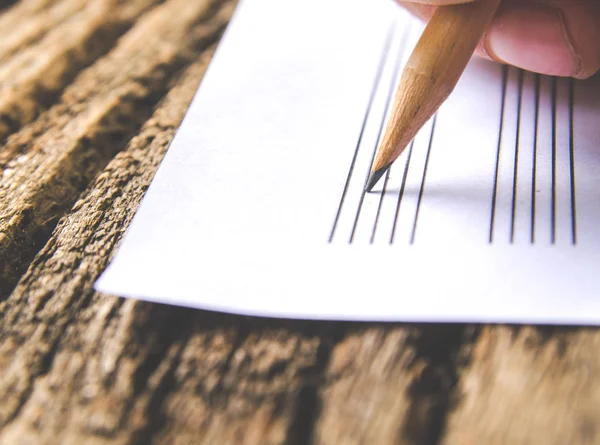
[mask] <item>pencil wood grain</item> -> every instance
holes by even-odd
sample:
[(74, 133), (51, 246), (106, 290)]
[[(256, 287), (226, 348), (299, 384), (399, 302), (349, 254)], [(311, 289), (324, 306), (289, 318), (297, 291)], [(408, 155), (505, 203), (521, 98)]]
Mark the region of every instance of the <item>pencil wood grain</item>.
[(483, 0), (471, 3), (438, 7), (418, 42), (404, 69), (396, 95), (390, 119), (372, 167), (372, 177), (366, 189), (370, 190), (388, 167), (397, 159), (422, 127), (440, 107), (454, 89), (473, 54), (480, 40), (498, 7), (500, 0)]

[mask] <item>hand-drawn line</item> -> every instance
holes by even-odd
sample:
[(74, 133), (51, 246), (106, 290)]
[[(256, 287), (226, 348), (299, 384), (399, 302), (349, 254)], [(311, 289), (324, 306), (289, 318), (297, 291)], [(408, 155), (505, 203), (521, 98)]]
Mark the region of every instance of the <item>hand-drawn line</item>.
[(332, 243), (339, 221), (349, 186), (354, 170), (359, 151), (364, 135), (367, 123), (369, 119), (376, 94), (381, 80), (385, 65), (390, 53), (390, 48), (396, 28), (392, 22), (389, 28), (386, 38), (384, 48), (381, 55), (376, 74), (361, 128), (352, 159), (342, 194), (330, 234), (328, 242)]
[(536, 207), (537, 185), (538, 150), (539, 141), (538, 139), (539, 127), (540, 105), (541, 77), (538, 73), (535, 77), (535, 100), (534, 123), (534, 136), (533, 149), (532, 170), (531, 211), (530, 234), (530, 244), (535, 244), (535, 233)]
[(510, 237), (510, 243), (513, 244), (514, 242), (516, 219), (518, 184), (519, 160), (519, 154), (521, 134), (522, 106), (522, 102), (524, 78), (524, 71), (519, 69), (518, 87), (517, 116), (514, 161), (513, 171), (512, 198), (511, 216)]
[(383, 203), (384, 198), (386, 194), (387, 186), (392, 168), (391, 167), (387, 170), (382, 190), (380, 194), (380, 197), (376, 215), (370, 240), (370, 244), (374, 243), (376, 232)]
[(551, 236), (551, 244), (555, 244), (556, 240), (556, 231), (557, 189), (556, 185), (557, 151), (557, 78), (553, 76), (552, 81), (552, 150), (551, 173)]
[(503, 69), (502, 93), (501, 110), (496, 157), (495, 172), (493, 184), (490, 224), (488, 241), (491, 245), (494, 240), (494, 230), (496, 215), (496, 208), (498, 196), (498, 183), (500, 167), (500, 159), (502, 143), (505, 118), (505, 110), (507, 93), (508, 77), (508, 68), (506, 65)]
[(570, 171), (571, 199), (571, 212), (572, 234), (572, 243), (573, 245), (577, 244), (577, 215), (576, 192), (575, 160), (574, 121), (574, 80), (570, 78), (569, 89), (569, 137)]
[(402, 64), (402, 60), (403, 54), (406, 49), (410, 28), (410, 26), (407, 26), (404, 33), (396, 59), (390, 82), (386, 100), (384, 112), (380, 124), (378, 135), (373, 151), (365, 179), (357, 209), (353, 226), (349, 240), (349, 244), (353, 243), (365, 198), (366, 192), (365, 191), (370, 173), (377, 151), (387, 118), (394, 93), (394, 89), (399, 75)]
[(405, 166), (400, 190), (399, 190), (396, 207), (393, 226), (390, 238), (389, 244), (393, 244), (395, 237), (397, 223), (400, 211), (406, 185), (408, 173), (410, 167), (412, 156), (413, 148), (415, 143), (414, 138), (410, 145)]
[(419, 192), (414, 220), (410, 240), (410, 245), (414, 244), (416, 235), (417, 226), (420, 210), (420, 208), (424, 192), (428, 167), (432, 148), (437, 119), (437, 115), (438, 114), (434, 115), (432, 125), (429, 143), (425, 161), (424, 169)]

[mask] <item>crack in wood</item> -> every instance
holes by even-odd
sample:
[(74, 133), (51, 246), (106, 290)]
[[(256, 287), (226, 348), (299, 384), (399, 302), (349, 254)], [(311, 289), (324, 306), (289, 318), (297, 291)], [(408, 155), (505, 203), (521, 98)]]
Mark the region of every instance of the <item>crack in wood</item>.
[(296, 406), (292, 420), (286, 436), (286, 440), (285, 445), (301, 445), (313, 443), (315, 428), (322, 409), (322, 401), (320, 392), (325, 380), (325, 373), (329, 363), (334, 346), (343, 338), (344, 330), (344, 325), (332, 325), (326, 322), (323, 322), (318, 325), (321, 329), (320, 338), (320, 343), (317, 349), (315, 366), (311, 369), (312, 376), (308, 376), (298, 391)]
[(426, 365), (408, 389), (408, 396), (411, 400), (410, 407), (403, 426), (399, 429), (400, 443), (424, 445), (438, 445), (443, 434), (447, 415), (456, 404), (458, 395), (456, 391), (459, 377), (458, 368), (468, 365), (469, 357), (464, 354), (466, 344), (474, 342), (477, 336), (477, 330), (461, 324), (443, 325), (432, 324), (421, 327), (412, 341), (415, 349), (414, 363), (424, 361)]

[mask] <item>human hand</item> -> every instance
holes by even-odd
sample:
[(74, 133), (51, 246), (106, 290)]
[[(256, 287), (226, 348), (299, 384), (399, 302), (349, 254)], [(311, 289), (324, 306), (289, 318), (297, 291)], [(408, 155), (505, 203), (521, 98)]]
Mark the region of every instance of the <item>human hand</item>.
[[(479, 45), (477, 54), (486, 58), (509, 64), (538, 73), (583, 79), (592, 76), (600, 69), (600, 0), (503, 0), (496, 15)], [(400, 4), (425, 21), (432, 15), (437, 5), (446, 5), (486, 0), (397, 0)]]

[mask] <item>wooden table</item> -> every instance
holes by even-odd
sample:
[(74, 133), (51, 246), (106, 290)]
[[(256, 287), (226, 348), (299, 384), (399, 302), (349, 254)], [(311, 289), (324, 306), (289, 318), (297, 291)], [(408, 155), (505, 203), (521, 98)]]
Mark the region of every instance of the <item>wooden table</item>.
[(95, 293), (91, 286), (109, 261), (180, 122), (235, 6), (233, 0), (23, 0), (3, 3), (0, 18), (0, 286), (0, 443), (5, 444), (391, 444), (569, 444), (600, 443), (600, 336), (595, 329), (454, 325), (377, 324), (282, 321), (222, 315), (121, 299)]

